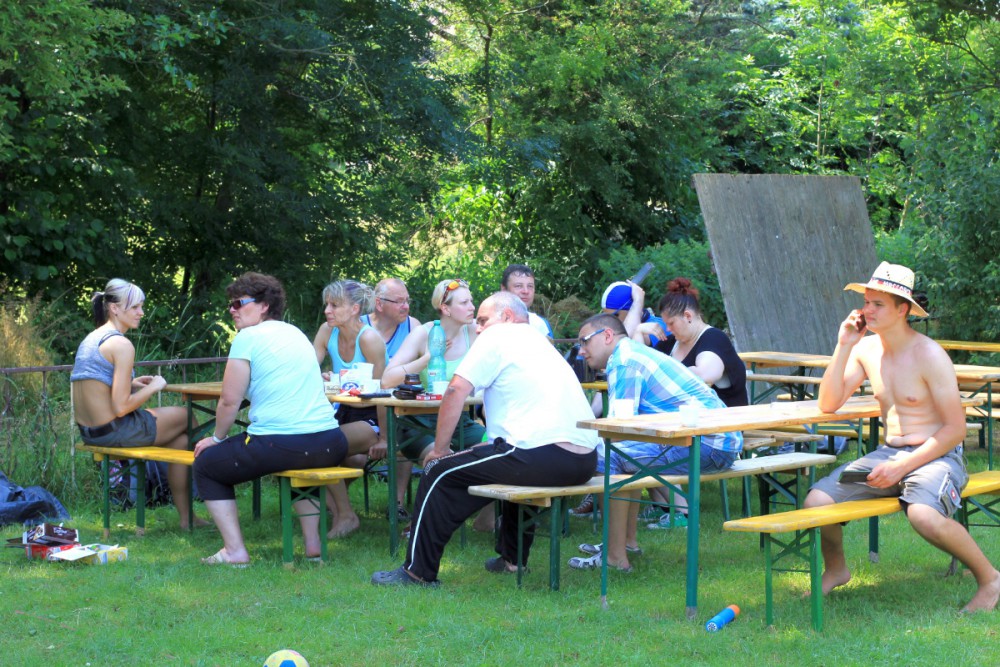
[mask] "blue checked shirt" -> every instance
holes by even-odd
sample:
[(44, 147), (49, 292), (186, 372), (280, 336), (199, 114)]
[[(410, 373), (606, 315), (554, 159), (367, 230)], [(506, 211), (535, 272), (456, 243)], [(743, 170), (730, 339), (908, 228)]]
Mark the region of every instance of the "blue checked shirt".
[[(607, 362), (609, 400), (633, 400), (633, 414), (648, 414), (678, 411), (681, 405), (695, 401), (704, 409), (714, 409), (726, 407), (714, 391), (684, 365), (665, 354), (626, 338), (620, 341)], [(702, 443), (715, 449), (731, 452), (740, 452), (743, 443), (742, 434), (738, 432), (702, 435)]]

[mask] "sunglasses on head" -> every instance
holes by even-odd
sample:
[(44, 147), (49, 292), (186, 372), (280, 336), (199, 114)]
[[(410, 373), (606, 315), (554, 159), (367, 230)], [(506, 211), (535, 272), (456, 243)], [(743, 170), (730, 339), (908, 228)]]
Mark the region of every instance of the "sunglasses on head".
[(250, 303), (256, 302), (257, 299), (250, 297), (245, 298), (237, 299), (232, 300), (229, 304), (229, 308), (233, 310), (240, 310), (244, 306)]
[(464, 280), (460, 279), (455, 279), (448, 283), (445, 288), (445, 294), (446, 294), (460, 287), (468, 288), (469, 287), (468, 283)]

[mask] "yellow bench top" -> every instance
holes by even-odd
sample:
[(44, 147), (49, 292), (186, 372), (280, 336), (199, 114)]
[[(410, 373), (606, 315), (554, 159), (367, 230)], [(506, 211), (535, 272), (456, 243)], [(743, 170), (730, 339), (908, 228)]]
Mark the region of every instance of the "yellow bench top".
[(115, 459), (134, 459), (158, 461), (181, 464), (191, 466), (194, 460), (194, 453), (189, 450), (181, 450), (164, 447), (153, 446), (135, 447), (107, 447), (82, 444), (76, 446), (77, 450), (92, 453), (97, 461), (103, 460), (104, 457)]
[[(820, 507), (800, 509), (779, 513), (731, 520), (722, 524), (725, 530), (740, 532), (781, 533), (807, 529), (859, 519), (894, 513), (902, 509), (897, 497), (842, 502)], [(1000, 492), (1000, 471), (986, 471), (971, 475), (969, 482), (961, 493), (963, 497)]]
[(290, 478), (293, 487), (316, 486), (321, 484), (337, 482), (341, 480), (361, 477), (364, 473), (363, 469), (340, 467), (290, 470), (272, 473), (273, 476)]
[[(599, 475), (591, 478), (587, 483), (575, 486), (555, 487), (494, 484), (472, 486), (467, 490), (472, 495), (546, 507), (551, 506), (551, 498), (604, 492), (604, 477)], [(824, 454), (790, 453), (735, 461), (733, 467), (725, 471), (700, 475), (701, 481), (708, 481), (735, 478), (772, 472), (777, 472), (832, 463), (836, 461), (836, 456)], [(656, 478), (646, 477), (629, 483), (622, 487), (623, 490), (636, 490), (662, 486)], [(684, 475), (662, 475), (663, 479), (672, 484), (686, 484), (689, 476)], [(628, 479), (630, 475), (611, 475), (611, 482), (616, 483)]]

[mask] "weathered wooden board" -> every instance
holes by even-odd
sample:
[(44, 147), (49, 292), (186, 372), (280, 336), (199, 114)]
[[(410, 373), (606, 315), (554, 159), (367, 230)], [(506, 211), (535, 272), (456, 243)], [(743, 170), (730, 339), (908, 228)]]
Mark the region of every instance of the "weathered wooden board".
[(818, 176), (696, 174), (694, 180), (711, 247), (731, 331), (738, 351), (767, 350), (830, 354), (835, 346), (837, 327), (851, 309), (861, 306), (860, 295), (842, 290), (848, 282), (866, 282), (878, 264), (873, 235), (859, 181), (856, 177)]

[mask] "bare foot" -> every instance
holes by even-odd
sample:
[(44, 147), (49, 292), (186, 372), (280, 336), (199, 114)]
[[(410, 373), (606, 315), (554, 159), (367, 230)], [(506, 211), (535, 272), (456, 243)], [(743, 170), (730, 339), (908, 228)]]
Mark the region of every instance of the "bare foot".
[(990, 611), (995, 609), (1000, 599), (1000, 572), (994, 571), (994, 575), (991, 581), (984, 585), (981, 585), (974, 596), (962, 609), (962, 613), (970, 613), (980, 611)]
[(344, 537), (357, 530), (360, 526), (360, 520), (356, 514), (353, 514), (348, 517), (340, 518), (336, 519), (327, 534), (327, 538), (334, 539)]
[[(197, 528), (212, 526), (214, 525), (213, 522), (204, 519), (196, 516), (194, 518), (194, 527)], [(180, 527), (183, 531), (188, 529), (188, 522), (182, 519), (180, 523)]]
[(843, 571), (836, 571), (824, 570), (822, 577), (822, 591), (825, 596), (835, 588), (848, 583), (852, 577), (850, 571), (845, 568)]

